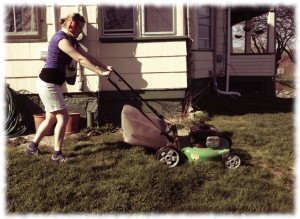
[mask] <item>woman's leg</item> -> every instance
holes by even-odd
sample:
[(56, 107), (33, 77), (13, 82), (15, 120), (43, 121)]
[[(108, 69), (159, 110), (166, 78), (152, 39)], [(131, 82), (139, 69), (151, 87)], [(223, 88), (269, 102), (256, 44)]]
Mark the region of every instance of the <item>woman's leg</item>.
[(62, 153), (63, 142), (65, 134), (66, 128), (68, 122), (69, 116), (67, 108), (66, 108), (62, 110), (56, 111), (55, 116), (56, 114), (57, 123), (54, 132), (54, 152), (52, 156), (52, 160), (56, 162), (67, 162), (72, 161), (76, 158), (75, 157), (69, 156)]
[(42, 154), (38, 148), (38, 145), (47, 132), (52, 128), (56, 121), (56, 117), (55, 114), (47, 112), (46, 113), (46, 117), (44, 121), (42, 122), (37, 130), (35, 135), (33, 139), (29, 145), (25, 148), (24, 152), (29, 155), (30, 155), (38, 156)]
[(50, 112), (46, 112), (46, 116), (45, 120), (41, 123), (32, 141), (36, 143), (36, 144), (40, 144), (39, 143), (45, 135), (53, 126), (57, 120), (55, 114), (54, 114)]
[(62, 151), (62, 146), (66, 128), (69, 116), (67, 108), (53, 112), (54, 116), (55, 115), (57, 122), (54, 132), (54, 151)]

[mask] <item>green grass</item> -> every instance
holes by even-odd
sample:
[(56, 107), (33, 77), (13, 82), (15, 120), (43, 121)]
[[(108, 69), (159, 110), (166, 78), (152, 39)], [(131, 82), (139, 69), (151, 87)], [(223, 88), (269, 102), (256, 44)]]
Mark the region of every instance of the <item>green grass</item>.
[[(233, 144), (232, 148), (242, 156), (244, 163), (238, 169), (232, 170), (225, 169), (220, 162), (208, 162), (186, 163), (171, 169), (155, 160), (155, 154), (145, 147), (131, 146), (122, 141), (122, 133), (118, 132), (114, 133), (105, 132), (99, 135), (87, 137), (83, 134), (73, 138), (66, 138), (64, 152), (76, 155), (78, 162), (67, 164), (54, 164), (49, 160), (53, 149), (49, 147), (41, 147), (42, 151), (46, 154), (41, 157), (28, 157), (22, 152), (26, 144), (15, 147), (11, 144), (7, 146), (6, 210), (8, 214), (43, 213), (94, 213), (98, 214), (137, 213), (228, 213), (241, 214), (280, 213), (291, 214), (295, 213), (295, 175), (294, 170), (295, 162), (294, 139), (293, 133), (294, 127), (294, 114), (291, 110), (283, 109), (282, 102), (269, 103), (270, 112), (265, 105), (262, 111), (254, 111), (266, 101), (236, 101), (226, 100), (210, 100), (211, 108), (207, 106), (205, 115), (209, 115), (209, 123), (214, 125), (221, 131), (225, 131), (231, 135)], [(192, 120), (185, 120), (177, 125), (181, 127), (188, 127)], [(223, 108), (225, 113), (214, 107)]]

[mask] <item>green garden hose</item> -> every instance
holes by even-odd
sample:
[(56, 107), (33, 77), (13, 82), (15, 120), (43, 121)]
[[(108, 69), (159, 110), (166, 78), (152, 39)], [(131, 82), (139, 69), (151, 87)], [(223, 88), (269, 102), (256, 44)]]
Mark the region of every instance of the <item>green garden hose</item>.
[(23, 134), (27, 131), (28, 125), (28, 116), (26, 112), (26, 110), (15, 91), (9, 87), (9, 84), (6, 84), (6, 114), (5, 129), (5, 133), (7, 137), (15, 137), (19, 136)]

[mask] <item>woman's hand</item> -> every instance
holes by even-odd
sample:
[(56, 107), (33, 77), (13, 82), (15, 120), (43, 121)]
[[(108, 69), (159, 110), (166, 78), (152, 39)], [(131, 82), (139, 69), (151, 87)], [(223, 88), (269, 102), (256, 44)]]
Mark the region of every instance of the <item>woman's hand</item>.
[(108, 71), (103, 71), (102, 74), (103, 76), (107, 76), (113, 71), (113, 67), (111, 66), (107, 66), (106, 69)]
[(111, 66), (107, 66), (107, 68), (106, 69), (111, 72), (113, 71), (113, 67)]
[(99, 74), (102, 76), (108, 76), (113, 70), (112, 66), (107, 66), (106, 69), (106, 71), (102, 71), (97, 67), (100, 71)]
[(111, 72), (112, 71), (103, 71), (99, 74), (103, 76), (108, 76)]

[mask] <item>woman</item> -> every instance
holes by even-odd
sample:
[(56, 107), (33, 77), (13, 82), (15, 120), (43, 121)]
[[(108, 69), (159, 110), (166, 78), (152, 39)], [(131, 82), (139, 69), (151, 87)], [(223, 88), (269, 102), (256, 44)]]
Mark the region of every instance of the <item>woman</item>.
[(37, 156), (41, 154), (38, 145), (49, 129), (56, 123), (54, 131), (54, 152), (52, 156), (52, 161), (65, 162), (75, 159), (62, 153), (62, 148), (66, 127), (68, 120), (68, 111), (64, 99), (62, 89), (62, 85), (66, 80), (66, 76), (65, 69), (72, 59), (76, 60), (80, 65), (102, 76), (109, 75), (111, 71), (113, 71), (112, 67), (104, 64), (83, 50), (76, 39), (82, 31), (85, 24), (85, 20), (84, 17), (77, 13), (73, 13), (59, 20), (62, 25), (62, 30), (58, 32), (54, 35), (49, 43), (47, 60), (44, 67), (39, 75), (37, 82), (37, 86), (40, 98), (45, 107), (46, 117), (39, 127), (31, 143), (25, 148), (25, 153), (29, 155), (33, 155)]

